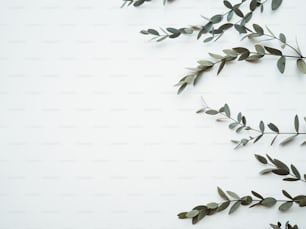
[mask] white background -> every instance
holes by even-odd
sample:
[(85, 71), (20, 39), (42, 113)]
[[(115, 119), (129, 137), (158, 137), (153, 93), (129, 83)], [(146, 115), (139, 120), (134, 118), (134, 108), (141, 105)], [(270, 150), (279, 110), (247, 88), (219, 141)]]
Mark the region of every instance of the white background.
[[(232, 30), (216, 43), (206, 45), (196, 40), (194, 36), (184, 37), (158, 44), (150, 41), (148, 37), (139, 34), (140, 29), (199, 24), (204, 22), (200, 15), (210, 16), (225, 11), (221, 0), (179, 0), (165, 7), (157, 0), (136, 9), (132, 7), (120, 9), (121, 1), (109, 0), (2, 0), (0, 11), (0, 127), (1, 145), (0, 176), (0, 229), (7, 229), (103, 229), (172, 229), (205, 228), (269, 228), (268, 223), (290, 220), (305, 229), (305, 210), (295, 206), (288, 214), (279, 213), (276, 207), (272, 209), (254, 209), (242, 208), (230, 217), (226, 212), (207, 218), (194, 227), (189, 220), (177, 220), (177, 213), (190, 210), (196, 205), (220, 200), (216, 192), (216, 185), (246, 196), (252, 189), (264, 194), (281, 198), (281, 189), (285, 189), (293, 195), (305, 193), (305, 183), (282, 183), (281, 178), (273, 175), (262, 177), (257, 172), (264, 168), (254, 158), (253, 154), (269, 154), (288, 163), (294, 163), (302, 172), (306, 172), (305, 150), (296, 143), (286, 147), (269, 147), (270, 136), (256, 145), (234, 151), (230, 139), (241, 138), (228, 129), (226, 123), (216, 123), (214, 117), (194, 114), (201, 106), (201, 95), (211, 107), (220, 107), (226, 102), (231, 106), (233, 114), (241, 111), (246, 115), (251, 124), (256, 126), (260, 120), (276, 122), (281, 130), (293, 130), (293, 118), (295, 114), (305, 115), (306, 77), (297, 72), (294, 60), (288, 61), (285, 74), (281, 75), (276, 69), (276, 58), (266, 58), (260, 64), (240, 63), (227, 66), (218, 78), (214, 70), (204, 77), (196, 88), (190, 88), (178, 97), (174, 85), (187, 71), (184, 67), (194, 67), (197, 60), (207, 58), (207, 53), (242, 45), (251, 48), (252, 44), (248, 40), (240, 43), (238, 34)], [(306, 53), (305, 14), (306, 0), (286, 1), (277, 12), (272, 12), (268, 3), (264, 13), (254, 15), (253, 22), (268, 26), (276, 33), (286, 33), (288, 41), (294, 45), (297, 37), (302, 50)], [(267, 43), (272, 46), (279, 47), (278, 43)]]

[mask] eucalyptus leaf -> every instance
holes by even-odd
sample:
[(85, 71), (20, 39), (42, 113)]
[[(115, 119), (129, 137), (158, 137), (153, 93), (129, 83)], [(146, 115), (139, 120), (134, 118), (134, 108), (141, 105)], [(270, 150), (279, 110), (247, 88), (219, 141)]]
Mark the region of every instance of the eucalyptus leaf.
[(272, 197), (268, 197), (264, 199), (260, 202), (261, 204), (262, 205), (266, 207), (270, 207), (274, 206), (277, 202), (278, 201), (274, 198)]
[(292, 207), (293, 203), (292, 201), (288, 201), (284, 203), (279, 206), (279, 210), (283, 212), (286, 212), (287, 211)]
[(297, 62), (297, 66), (301, 73), (306, 74), (306, 64), (303, 59), (298, 59)]
[(279, 71), (282, 73), (284, 73), (286, 64), (286, 57), (285, 56), (281, 56), (277, 62), (277, 66)]
[(281, 6), (282, 2), (282, 0), (272, 0), (272, 10), (276, 10)]
[(229, 214), (231, 214), (235, 212), (240, 206), (241, 205), (241, 201), (236, 201), (232, 206), (230, 209)]

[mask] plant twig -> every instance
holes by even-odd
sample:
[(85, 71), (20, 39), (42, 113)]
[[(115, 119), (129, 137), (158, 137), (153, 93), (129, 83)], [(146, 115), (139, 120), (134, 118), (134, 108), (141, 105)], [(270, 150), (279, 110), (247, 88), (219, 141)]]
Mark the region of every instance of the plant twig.
[(264, 36), (268, 36), (275, 40), (280, 41), (283, 48), (287, 46), (289, 47), (297, 53), (297, 55), (284, 54), (281, 50), (268, 46), (263, 46), (260, 44), (255, 44), (254, 49), (256, 49), (252, 51), (244, 47), (237, 47), (229, 49), (224, 49), (223, 52), (225, 54), (219, 54), (209, 53), (210, 57), (215, 60), (202, 60), (198, 61), (198, 65), (194, 68), (190, 68), (190, 73), (183, 77), (175, 86), (179, 86), (178, 93), (180, 93), (189, 85), (197, 85), (201, 77), (210, 70), (217, 66), (218, 66), (217, 76), (219, 75), (224, 68), (226, 64), (230, 63), (234, 61), (245, 61), (255, 63), (266, 56), (272, 56), (277, 57), (276, 65), (280, 73), (284, 73), (286, 65), (287, 59), (295, 59), (296, 61), (297, 67), (301, 73), (306, 74), (306, 64), (304, 60), (306, 57), (302, 55), (301, 51), (297, 48), (295, 48), (286, 41), (286, 36), (282, 33), (280, 34), (278, 39), (267, 27), (267, 29), (272, 35), (264, 33), (264, 29), (260, 26), (256, 24), (253, 24), (253, 30), (246, 27), (243, 28), (249, 33), (243, 37), (252, 39)]
[[(257, 9), (261, 9), (263, 13), (264, 5), (268, 0), (261, 1), (255, 0), (242, 0), (240, 3), (234, 4), (226, 0), (223, 2), (225, 7), (229, 10), (224, 13), (215, 15), (209, 18), (202, 16), (208, 22), (203, 25), (194, 25), (186, 27), (178, 28), (169, 27), (164, 29), (160, 28), (160, 31), (156, 29), (150, 29), (142, 30), (141, 33), (145, 35), (149, 35), (153, 36), (152, 40), (156, 40), (158, 42), (162, 41), (168, 38), (173, 39), (178, 37), (181, 35), (188, 35), (197, 32), (197, 38), (198, 40), (205, 34), (209, 35), (202, 41), (205, 42), (216, 41), (227, 31), (232, 28), (234, 28), (240, 33), (242, 29), (247, 23), (251, 21), (253, 14)], [(244, 14), (240, 7), (247, 3), (249, 3), (249, 11)], [(235, 15), (240, 18), (235, 24), (231, 23)], [(280, 7), (281, 3), (276, 5), (271, 10), (276, 10)], [(271, 4), (276, 1), (272, 0)], [(221, 25), (218, 25), (223, 22), (225, 22)]]
[(178, 217), (181, 219), (185, 219), (189, 218), (192, 219), (192, 223), (195, 224), (207, 216), (210, 216), (222, 211), (230, 207), (229, 214), (233, 214), (240, 206), (248, 206), (251, 208), (257, 206), (261, 206), (269, 208), (274, 206), (278, 203), (280, 203), (279, 207), (279, 211), (286, 212), (292, 207), (294, 203), (301, 207), (306, 207), (306, 195), (299, 195), (292, 197), (286, 190), (281, 190), (286, 199), (279, 199), (272, 197), (265, 197), (257, 192), (251, 191), (252, 196), (248, 195), (241, 197), (237, 194), (235, 192), (229, 191), (224, 192), (221, 188), (217, 188), (219, 196), (224, 200), (218, 203), (215, 202), (211, 202), (207, 204), (194, 207), (191, 211), (178, 213)]
[(255, 157), (260, 163), (270, 167), (261, 171), (260, 174), (264, 175), (266, 174), (270, 174), (272, 173), (280, 176), (284, 176), (286, 177), (282, 179), (285, 181), (297, 181), (306, 182), (306, 174), (302, 175), (296, 167), (296, 166), (292, 164), (289, 166), (287, 165), (283, 162), (277, 159), (273, 159), (268, 155), (266, 155), (266, 157), (259, 155), (256, 154)]
[[(269, 135), (273, 135), (273, 139), (270, 144), (273, 145), (277, 138), (280, 136), (288, 135), (288, 137), (284, 139), (280, 142), (280, 145), (284, 146), (288, 144), (293, 142), (297, 137), (302, 135), (306, 135), (306, 132), (300, 131), (300, 120), (297, 114), (293, 120), (294, 131), (283, 131), (285, 132), (280, 131), (278, 127), (273, 123), (268, 123), (267, 125), (262, 121), (260, 121), (257, 128), (247, 125), (247, 121), (245, 116), (240, 112), (237, 115), (235, 119), (232, 114), (229, 105), (227, 104), (218, 109), (214, 109), (210, 107), (204, 102), (204, 107), (196, 112), (199, 113), (204, 113), (210, 115), (218, 115), (222, 116), (222, 119), (218, 118), (217, 121), (221, 121), (226, 120), (230, 121), (229, 129), (234, 130), (237, 134), (244, 130), (245, 131), (252, 132), (253, 134), (247, 138), (243, 138), (240, 140), (232, 140), (236, 145), (235, 149), (246, 145), (252, 142), (255, 143), (259, 141), (263, 137)], [(302, 145), (306, 145), (306, 140), (301, 144)], [(306, 122), (306, 118), (304, 118), (305, 123)]]

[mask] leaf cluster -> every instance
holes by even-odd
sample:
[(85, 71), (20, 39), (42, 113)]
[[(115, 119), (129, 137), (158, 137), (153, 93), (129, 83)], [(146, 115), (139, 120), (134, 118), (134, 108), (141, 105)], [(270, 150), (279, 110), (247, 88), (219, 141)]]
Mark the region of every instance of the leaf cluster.
[[(282, 33), (277, 37), (267, 28), (269, 34), (265, 34), (264, 30), (261, 26), (257, 24), (253, 24), (253, 29), (248, 28), (244, 26), (240, 29), (244, 29), (246, 33), (249, 32), (245, 37), (252, 38), (264, 36), (268, 36), (273, 40), (278, 40), (281, 44), (282, 48), (289, 47), (295, 51), (297, 54), (296, 56), (284, 54), (281, 50), (276, 48), (267, 46), (263, 46), (260, 44), (254, 44), (254, 50), (250, 50), (244, 47), (236, 47), (229, 49), (224, 49), (222, 54), (208, 53), (212, 60), (208, 59), (200, 60), (198, 61), (198, 65), (194, 68), (190, 68), (190, 73), (183, 77), (175, 86), (179, 87), (178, 93), (180, 93), (189, 85), (197, 85), (199, 81), (203, 74), (209, 71), (214, 67), (217, 66), (217, 75), (219, 75), (226, 65), (235, 61), (239, 62), (244, 61), (255, 63), (266, 56), (272, 56), (277, 57), (276, 65), (280, 73), (284, 73), (285, 71), (287, 60), (288, 58), (292, 58), (296, 59), (296, 63), (297, 67), (302, 74), (306, 74), (306, 64), (299, 48), (295, 48), (289, 44), (287, 42), (286, 36)], [(174, 36), (179, 36), (179, 33), (173, 33)]]
[(248, 195), (241, 197), (233, 191), (228, 191), (224, 192), (221, 188), (217, 188), (219, 196), (224, 200), (221, 203), (211, 202), (205, 205), (201, 205), (194, 207), (191, 211), (178, 213), (178, 217), (181, 219), (185, 219), (189, 218), (192, 219), (192, 223), (195, 224), (206, 217), (210, 216), (223, 211), (229, 208), (228, 214), (232, 214), (238, 210), (242, 206), (249, 206), (249, 208), (260, 206), (269, 208), (275, 206), (278, 202), (282, 203), (278, 206), (279, 211), (286, 212), (292, 207), (294, 203), (301, 207), (306, 207), (306, 196), (300, 195), (293, 197), (286, 191), (282, 190), (285, 200), (279, 200), (273, 197), (265, 197), (257, 192), (251, 190), (251, 195)]
[(255, 157), (260, 163), (269, 166), (269, 168), (266, 168), (259, 173), (263, 175), (267, 174), (271, 174), (272, 173), (281, 176), (287, 176), (282, 180), (287, 181), (301, 181), (306, 182), (306, 174), (301, 175), (301, 174), (295, 165), (291, 164), (290, 166), (287, 165), (283, 162), (277, 159), (273, 159), (268, 155), (266, 155), (266, 157), (259, 155), (256, 154)]
[[(281, 140), (279, 144), (282, 146), (288, 145), (288, 144), (293, 142), (296, 138), (301, 135), (305, 135), (306, 133), (300, 131), (300, 119), (298, 115), (295, 116), (293, 121), (294, 131), (288, 132), (281, 132), (278, 126), (271, 122), (266, 125), (263, 121), (259, 121), (258, 128), (251, 127), (250, 125), (247, 125), (247, 121), (246, 117), (240, 112), (235, 116), (232, 115), (229, 105), (225, 103), (225, 105), (218, 109), (213, 109), (207, 106), (196, 112), (199, 113), (203, 113), (209, 115), (220, 115), (223, 117), (216, 120), (218, 121), (222, 121), (226, 120), (231, 122), (227, 127), (237, 133), (244, 131), (251, 131), (253, 134), (247, 138), (243, 138), (239, 140), (232, 140), (233, 143), (236, 144), (236, 148), (243, 146), (245, 146), (250, 143), (255, 143), (262, 139), (265, 135), (272, 135), (273, 137), (272, 141), (271, 141), (270, 145), (273, 145), (279, 136), (288, 136)], [(306, 145), (306, 141), (303, 141), (302, 146)], [(306, 122), (306, 116), (303, 121)]]
[[(197, 39), (199, 40), (203, 35), (207, 35), (203, 41), (205, 43), (212, 41), (217, 41), (228, 29), (234, 28), (240, 33), (244, 33), (246, 24), (251, 21), (253, 14), (256, 9), (261, 9), (262, 13), (264, 10), (264, 4), (268, 1), (252, 0), (250, 1), (246, 0), (242, 0), (240, 3), (234, 4), (227, 0), (224, 0), (223, 3), (225, 7), (228, 11), (222, 14), (218, 14), (208, 17), (202, 16), (206, 22), (204, 25), (197, 26), (193, 26), (178, 28), (167, 27), (166, 29), (160, 28), (160, 31), (151, 28), (146, 30), (142, 30), (141, 33), (145, 35), (151, 35), (154, 37), (152, 39), (158, 42), (162, 41), (168, 38), (173, 39), (178, 37), (181, 35), (187, 35), (197, 33)], [(280, 6), (283, 0), (271, 0), (271, 6), (272, 10), (277, 10)], [(247, 2), (249, 2), (249, 7), (247, 12), (245, 14), (240, 7)], [(238, 17), (240, 20), (234, 24), (230, 22), (235, 18), (234, 16)]]

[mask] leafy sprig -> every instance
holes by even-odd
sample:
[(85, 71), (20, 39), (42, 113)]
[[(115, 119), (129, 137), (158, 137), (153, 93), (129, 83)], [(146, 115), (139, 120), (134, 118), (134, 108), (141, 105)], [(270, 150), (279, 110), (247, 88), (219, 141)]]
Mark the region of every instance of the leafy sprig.
[(251, 39), (261, 37), (267, 37), (271, 40), (276, 40), (281, 43), (282, 48), (288, 47), (294, 51), (297, 54), (295, 55), (284, 54), (280, 49), (268, 46), (263, 46), (260, 44), (255, 44), (254, 50), (250, 50), (244, 47), (236, 47), (229, 49), (224, 49), (223, 54), (219, 54), (209, 53), (209, 56), (213, 59), (211, 60), (206, 59), (198, 61), (198, 65), (194, 68), (190, 68), (190, 73), (183, 77), (175, 86), (179, 86), (178, 93), (180, 93), (189, 85), (195, 86), (203, 75), (214, 67), (218, 66), (217, 75), (219, 75), (224, 68), (226, 64), (236, 61), (245, 61), (254, 63), (267, 56), (272, 56), (277, 57), (276, 65), (280, 73), (284, 73), (286, 65), (287, 58), (296, 59), (297, 67), (301, 73), (306, 74), (306, 64), (304, 60), (306, 57), (302, 53), (298, 46), (297, 49), (287, 42), (286, 36), (281, 32), (277, 38), (271, 30), (267, 28), (267, 34), (261, 26), (257, 24), (253, 24), (253, 29), (245, 27), (244, 28), (247, 34), (243, 38), (247, 38)]
[(282, 180), (287, 181), (299, 181), (306, 182), (306, 174), (302, 175), (296, 167), (296, 166), (292, 164), (289, 166), (287, 165), (283, 162), (277, 159), (273, 159), (268, 155), (266, 155), (266, 157), (259, 155), (255, 155), (255, 158), (261, 163), (270, 167), (261, 171), (260, 174), (264, 175), (266, 174), (270, 174), (272, 173), (281, 176), (287, 176)]
[[(231, 140), (236, 145), (235, 149), (240, 147), (245, 146), (252, 142), (255, 143), (262, 139), (262, 137), (269, 135), (274, 137), (273, 138), (270, 144), (273, 145), (279, 136), (288, 136), (280, 142), (280, 145), (284, 146), (294, 141), (298, 136), (302, 135), (306, 135), (306, 132), (300, 131), (300, 119), (298, 115), (295, 116), (293, 121), (294, 131), (290, 131), (282, 132), (274, 123), (270, 123), (266, 124), (262, 121), (259, 121), (258, 128), (252, 127), (247, 124), (247, 120), (245, 116), (240, 112), (235, 116), (233, 116), (230, 108), (228, 104), (225, 105), (218, 109), (214, 109), (209, 107), (204, 100), (204, 105), (202, 109), (198, 110), (197, 113), (203, 113), (209, 115), (218, 115), (222, 117), (217, 119), (217, 121), (224, 121), (226, 120), (230, 122), (228, 128), (238, 133), (243, 131), (252, 132), (253, 134), (247, 138), (243, 138), (240, 140)], [(301, 145), (306, 145), (306, 141), (303, 141)], [(306, 122), (306, 116), (303, 121)]]
[(283, 228), (282, 225), (279, 221), (277, 224), (270, 224), (271, 228), (274, 229), (298, 229), (298, 225), (291, 225), (288, 220), (284, 226)]
[[(225, 13), (215, 15), (209, 18), (202, 16), (207, 22), (203, 25), (195, 25), (186, 27), (178, 28), (169, 27), (164, 29), (160, 27), (160, 30), (152, 29), (142, 30), (141, 33), (145, 35), (149, 35), (153, 36), (152, 40), (156, 40), (158, 42), (162, 41), (168, 38), (174, 39), (182, 35), (187, 35), (197, 33), (197, 39), (199, 40), (203, 35), (207, 35), (203, 41), (204, 42), (216, 41), (227, 31), (232, 28), (235, 28), (240, 34), (243, 29), (247, 23), (251, 21), (253, 14), (257, 9), (261, 9), (262, 13), (264, 10), (264, 5), (268, 0), (242, 0), (240, 3), (234, 4), (229, 1), (223, 1), (224, 6), (228, 9)], [(271, 0), (271, 6), (272, 10), (276, 10), (282, 5), (282, 0)], [(241, 6), (249, 1), (249, 11), (245, 13), (242, 11)], [(235, 14), (239, 19), (236, 23), (231, 23)]]
[[(123, 3), (121, 7), (123, 7), (133, 5), (134, 7), (138, 7), (142, 5), (147, 2), (149, 2), (152, 0), (123, 0)], [(163, 0), (163, 2), (164, 6), (167, 2), (171, 2), (175, 0)]]
[(191, 211), (178, 213), (178, 217), (181, 219), (185, 219), (189, 218), (192, 219), (192, 223), (195, 224), (206, 217), (206, 216), (210, 216), (223, 211), (229, 208), (228, 214), (232, 214), (238, 210), (240, 206), (248, 206), (251, 208), (256, 206), (260, 206), (269, 208), (274, 206), (278, 203), (280, 203), (279, 208), (278, 206), (279, 211), (284, 212), (288, 211), (294, 204), (298, 205), (300, 207), (306, 207), (306, 195), (298, 195), (293, 197), (286, 191), (282, 189), (282, 193), (287, 199), (279, 199), (272, 197), (265, 197), (257, 192), (251, 190), (251, 195), (248, 195), (241, 197), (237, 194), (235, 192), (229, 191), (224, 192), (221, 188), (217, 188), (219, 196), (224, 200), (221, 203), (211, 202), (207, 204), (194, 207)]

